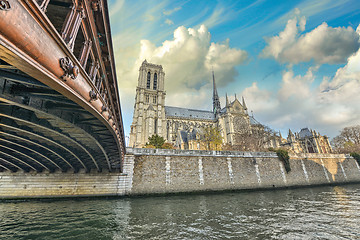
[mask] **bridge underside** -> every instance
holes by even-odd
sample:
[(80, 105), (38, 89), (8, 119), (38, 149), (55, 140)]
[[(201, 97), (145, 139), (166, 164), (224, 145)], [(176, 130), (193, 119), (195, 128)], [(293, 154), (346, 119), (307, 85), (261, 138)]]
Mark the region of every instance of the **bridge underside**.
[(87, 172), (94, 171), (121, 171), (121, 155), (113, 134), (102, 122), (80, 106), (54, 90), (1, 60), (0, 68), (0, 171), (8, 170), (13, 171), (47, 171), (51, 172), (58, 171), (72, 171), (77, 172), (82, 169)]

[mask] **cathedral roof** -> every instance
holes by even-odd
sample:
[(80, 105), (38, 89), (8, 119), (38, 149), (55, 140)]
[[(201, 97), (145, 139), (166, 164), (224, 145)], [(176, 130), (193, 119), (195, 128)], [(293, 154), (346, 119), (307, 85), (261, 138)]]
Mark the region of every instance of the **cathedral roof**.
[(226, 113), (227, 111), (227, 107), (225, 107), (221, 109), (220, 111), (221, 115), (222, 113)]
[(146, 58), (142, 63), (142, 65), (140, 66), (144, 67), (145, 66), (152, 67), (160, 69), (162, 69), (162, 65), (155, 64), (147, 62)]
[(261, 125), (261, 123), (256, 120), (253, 116), (249, 116), (251, 126), (252, 125)]
[(211, 120), (215, 120), (215, 115), (212, 111), (200, 110), (189, 109), (185, 108), (173, 107), (165, 106), (165, 115), (168, 117), (187, 118), (194, 119)]
[(299, 137), (301, 138), (312, 137), (313, 135), (308, 128), (303, 128), (299, 133)]

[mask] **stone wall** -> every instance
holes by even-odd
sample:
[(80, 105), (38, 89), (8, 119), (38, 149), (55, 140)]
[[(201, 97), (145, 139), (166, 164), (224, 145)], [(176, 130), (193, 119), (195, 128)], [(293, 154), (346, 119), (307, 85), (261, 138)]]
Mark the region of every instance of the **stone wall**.
[(96, 172), (87, 173), (83, 172), (75, 173), (69, 172), (65, 173), (61, 172), (50, 173), (42, 172), (44, 173), (31, 172), (25, 173), (20, 171), (15, 173), (11, 172), (0, 172), (0, 199), (31, 198), (43, 198), (66, 197), (89, 197), (112, 196), (118, 196), (127, 195), (131, 191), (134, 161), (132, 157), (128, 157), (126, 163), (124, 163), (124, 173), (114, 173), (104, 172), (100, 173)]
[(59, 196), (63, 197), (80, 196), (103, 196), (116, 195), (120, 189), (124, 192), (124, 187), (117, 186), (125, 183), (118, 182), (122, 176), (117, 174), (78, 173), (64, 173), (60, 172), (52, 173), (46, 173), (28, 172), (30, 173), (18, 172), (14, 173), (10, 172), (2, 172), (0, 175), (0, 197), (3, 198), (49, 197), (57, 197)]
[(290, 163), (291, 171), (286, 173), (284, 166), (275, 153), (224, 152), (208, 151), (196, 151), (149, 149), (134, 149), (128, 148), (124, 163), (124, 173), (91, 172), (67, 173), (57, 172), (53, 173), (19, 172), (0, 172), (0, 198), (63, 197), (112, 196), (154, 194), (192, 192), (274, 188), (360, 182), (360, 167), (354, 159), (347, 155), (323, 154), (300, 154), (291, 156)]
[(129, 194), (134, 195), (166, 193), (236, 190), (249, 189), (259, 189), (316, 185), (360, 182), (360, 168), (356, 161), (348, 155), (338, 154), (301, 154), (290, 156), (290, 161), (291, 171), (286, 173), (284, 166), (275, 153), (224, 152), (212, 151), (195, 151), (173, 150), (149, 149), (127, 149), (128, 154), (126, 158), (132, 158), (134, 162), (134, 171), (132, 188)]

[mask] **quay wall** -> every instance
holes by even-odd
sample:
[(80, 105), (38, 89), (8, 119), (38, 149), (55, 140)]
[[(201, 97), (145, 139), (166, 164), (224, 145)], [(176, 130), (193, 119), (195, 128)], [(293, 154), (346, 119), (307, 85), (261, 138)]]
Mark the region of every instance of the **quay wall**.
[(83, 172), (74, 173), (72, 172), (58, 172), (52, 173), (44, 172), (40, 173), (36, 172), (29, 172), (25, 173), (20, 171), (14, 173), (8, 171), (4, 172), (0, 172), (0, 199), (36, 198), (47, 198), (70, 197), (85, 197), (120, 196), (127, 195), (131, 184), (132, 172), (133, 162), (128, 161), (123, 165), (124, 173), (94, 172), (87, 173)]
[(161, 193), (169, 193), (238, 190), (251, 189), (262, 189), (319, 185), (353, 183), (360, 182), (360, 168), (356, 160), (348, 155), (340, 154), (299, 154), (290, 156), (291, 171), (287, 174), (284, 166), (275, 153), (271, 152), (261, 153), (239, 152), (195, 151), (150, 149), (128, 149), (126, 159), (134, 162), (133, 169), (132, 185), (129, 194), (134, 195)]
[(15, 198), (89, 197), (102, 196), (116, 196), (179, 193), (258, 189), (267, 189), (289, 187), (354, 183), (360, 183), (360, 168), (357, 162), (349, 155), (337, 154), (306, 154), (290, 155), (290, 161), (291, 171), (287, 174), (284, 166), (275, 153), (198, 151), (171, 150), (157, 149), (136, 149), (128, 148), (123, 167), (123, 173), (92, 172), (66, 173), (59, 172), (51, 173), (44, 172), (40, 173), (34, 172), (0, 172), (0, 198), (4, 199)]

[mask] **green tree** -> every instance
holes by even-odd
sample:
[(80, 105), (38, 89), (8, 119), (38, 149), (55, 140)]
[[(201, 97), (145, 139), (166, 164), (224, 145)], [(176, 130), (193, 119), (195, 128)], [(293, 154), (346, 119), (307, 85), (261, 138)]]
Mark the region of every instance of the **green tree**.
[(148, 138), (149, 143), (146, 143), (145, 147), (150, 146), (148, 145), (152, 145), (156, 148), (161, 148), (164, 143), (165, 143), (165, 139), (162, 137), (156, 134)]
[(160, 147), (163, 149), (175, 149), (173, 145), (174, 144), (169, 143), (165, 143)]
[(150, 144), (146, 144), (144, 148), (148, 148), (155, 149), (156, 147), (155, 146)]
[(204, 128), (204, 133), (202, 137), (202, 140), (205, 144), (207, 150), (220, 150), (222, 143), (222, 137), (220, 131), (221, 130), (217, 127), (216, 127), (209, 126)]

